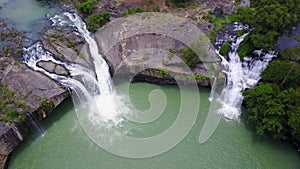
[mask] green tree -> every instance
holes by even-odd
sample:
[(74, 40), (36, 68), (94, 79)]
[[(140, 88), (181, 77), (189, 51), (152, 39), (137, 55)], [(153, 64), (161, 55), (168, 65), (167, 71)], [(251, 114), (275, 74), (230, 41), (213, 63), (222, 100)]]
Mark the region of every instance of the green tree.
[(278, 139), (286, 139), (286, 112), (283, 105), (278, 102), (277, 96), (280, 90), (278, 86), (266, 83), (259, 83), (259, 85), (253, 89), (247, 90), (243, 92), (244, 98), (247, 108), (247, 120), (250, 124), (254, 126), (258, 135), (263, 136), (269, 136)]
[(248, 24), (254, 27), (254, 29), (248, 36), (250, 37), (240, 45), (244, 48), (239, 51), (240, 56), (243, 57), (248, 53), (252, 52), (246, 49), (246, 46), (253, 50), (254, 49), (259, 49), (270, 50), (277, 43), (279, 35), (286, 33), (290, 31), (293, 25), (300, 21), (300, 4), (299, 0), (251, 0), (251, 7), (241, 7), (237, 9), (236, 15), (237, 21)]

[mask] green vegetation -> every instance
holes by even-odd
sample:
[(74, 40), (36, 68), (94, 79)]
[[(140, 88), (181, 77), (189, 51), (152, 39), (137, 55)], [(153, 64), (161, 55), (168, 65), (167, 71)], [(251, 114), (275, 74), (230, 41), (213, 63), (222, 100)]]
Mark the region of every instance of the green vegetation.
[(217, 33), (214, 31), (213, 31), (207, 35), (210, 41), (215, 42), (216, 41)]
[(175, 51), (171, 49), (169, 49), (168, 56), (169, 61), (171, 59), (172, 59), (175, 53)]
[(203, 80), (201, 81), (206, 80), (208, 79), (208, 78), (202, 75), (196, 74), (192, 75), (189, 75), (188, 78), (190, 79), (199, 80)]
[(230, 44), (226, 43), (227, 44), (223, 44), (219, 52), (222, 56), (226, 56), (228, 53), (230, 49)]
[(76, 46), (80, 43), (78, 42), (72, 42), (68, 39), (62, 35), (56, 34), (51, 34), (50, 37), (61, 41), (66, 43), (66, 46), (70, 48), (75, 48), (75, 46)]
[[(58, 34), (51, 34), (50, 37), (54, 39), (56, 39), (60, 41), (65, 43), (68, 48), (72, 48), (77, 54), (78, 56), (80, 55), (80, 51), (78, 49), (74, 48), (81, 43), (79, 42), (73, 42), (71, 41), (67, 38), (62, 35)], [(53, 43), (53, 40), (52, 41)]]
[(194, 67), (198, 62), (199, 60), (198, 56), (195, 52), (190, 49), (180, 49), (179, 52), (183, 55), (182, 58), (183, 62), (188, 66), (190, 67)]
[(93, 15), (87, 17), (88, 24), (88, 28), (90, 31), (95, 32), (106, 23), (109, 21), (110, 17), (110, 13), (106, 11), (102, 12), (101, 14), (97, 14)]
[(170, 72), (167, 70), (159, 68), (159, 69), (156, 70), (157, 73), (162, 76), (167, 77), (171, 77)]
[(299, 43), (300, 41), (300, 36), (298, 36), (295, 38)]
[(172, 6), (170, 5), (173, 4), (177, 7), (180, 8), (184, 8), (188, 5), (186, 4), (190, 2), (193, 0), (165, 0), (165, 4), (168, 6)]
[(41, 106), (37, 111), (37, 112), (40, 118), (41, 116), (42, 118), (42, 114), (48, 112), (50, 112), (54, 109), (55, 105), (53, 101), (49, 100), (42, 100), (41, 105)]
[(238, 50), (239, 57), (242, 59), (248, 54), (252, 52), (252, 51), (256, 49), (249, 43), (248, 44), (249, 39), (249, 35), (247, 35), (242, 42), (239, 47)]
[[(267, 68), (263, 71), (261, 82), (255, 88), (247, 90), (243, 92), (244, 98), (244, 103), (247, 109), (246, 115), (248, 123), (256, 129), (256, 133), (261, 136), (284, 140), (290, 140), (293, 142), (300, 142), (300, 66), (300, 46), (297, 46), (280, 52), (278, 59), (270, 63)], [(251, 7), (245, 7), (237, 9), (237, 19), (241, 22), (254, 26), (254, 30), (249, 34), (241, 44), (238, 50), (241, 57), (251, 52), (255, 49), (259, 49), (270, 50), (278, 40), (278, 36), (285, 33), (288, 33), (293, 25), (299, 21), (300, 4), (298, 0), (290, 0), (286, 1), (278, 0), (251, 0)]]
[(246, 33), (246, 30), (241, 30), (236, 33), (238, 37), (239, 37)]
[(256, 128), (256, 133), (261, 136), (270, 137), (277, 139), (286, 140), (300, 141), (300, 79), (299, 50), (299, 46), (294, 48), (288, 49), (280, 53), (280, 60), (276, 60), (270, 63), (267, 68), (263, 72), (261, 82), (254, 89), (250, 89), (243, 92), (245, 105), (247, 108), (247, 122)]
[(26, 116), (26, 112), (27, 112), (29, 108), (26, 104), (26, 103), (14, 99), (14, 92), (8, 89), (7, 85), (3, 84), (0, 87), (0, 121), (3, 122), (17, 122), (24, 121)]
[(300, 140), (300, 104), (300, 87), (296, 88), (289, 88), (282, 91), (279, 86), (275, 84), (265, 83), (261, 83), (253, 89), (248, 90), (243, 93), (245, 97), (244, 99), (247, 107), (247, 119), (250, 124), (254, 126), (258, 135), (263, 136), (268, 136), (277, 139), (281, 139), (285, 140), (291, 135), (293, 139), (297, 139)]
[(141, 13), (145, 11), (140, 7), (136, 7), (138, 8), (130, 8), (125, 12), (121, 15), (125, 16), (132, 15), (137, 13)]
[(19, 49), (18, 50), (17, 49), (15, 53), (20, 56), (22, 55), (22, 51), (23, 50)]
[(297, 64), (292, 64), (288, 61), (280, 60), (276, 60), (269, 64), (265, 71), (262, 74), (262, 78), (264, 82), (269, 83), (273, 83), (279, 86), (284, 89), (286, 89), (291, 87), (298, 88), (296, 87), (300, 86), (300, 66)]
[(300, 20), (300, 15), (299, 11), (300, 7), (300, 4), (298, 0), (291, 0), (287, 1), (279, 0), (251, 0), (251, 7), (241, 7), (237, 9), (236, 15), (236, 19), (240, 22), (248, 24), (256, 28), (248, 35), (247, 39), (242, 42), (241, 46), (248, 46), (249, 50), (244, 49), (239, 52), (243, 58), (247, 53), (253, 51), (249, 49), (263, 49), (266, 51), (271, 49), (277, 43), (279, 35), (287, 32), (291, 30), (292, 26)]
[(1, 50), (3, 50), (3, 56), (6, 57), (11, 57), (12, 55), (12, 49), (7, 47), (5, 47)]
[(82, 2), (75, 2), (77, 11), (87, 17), (87, 27), (91, 32), (95, 32), (106, 23), (110, 20), (110, 13), (107, 11), (105, 11), (99, 14), (93, 14), (94, 9), (95, 9), (98, 2), (98, 0), (86, 0)]
[(80, 4), (76, 5), (76, 9), (81, 13), (86, 15), (90, 15), (93, 11), (96, 6), (97, 2), (96, 0), (88, 0), (82, 3), (78, 3)]
[(213, 15), (211, 15), (210, 21), (213, 25), (212, 29), (213, 31), (217, 31), (225, 28), (224, 24), (227, 23), (231, 23), (235, 21), (236, 20), (234, 15), (228, 15), (224, 18), (219, 18)]
[(300, 46), (296, 46), (285, 50), (280, 53), (280, 57), (281, 59), (290, 61), (297, 62), (299, 65), (300, 63)]

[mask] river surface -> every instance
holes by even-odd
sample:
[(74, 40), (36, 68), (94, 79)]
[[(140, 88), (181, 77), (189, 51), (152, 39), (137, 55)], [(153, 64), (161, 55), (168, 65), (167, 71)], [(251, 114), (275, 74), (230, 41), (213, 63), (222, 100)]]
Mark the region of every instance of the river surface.
[[(183, 141), (172, 149), (163, 154), (154, 157), (138, 159), (126, 158), (114, 155), (100, 148), (91, 140), (87, 136), (81, 127), (77, 118), (71, 99), (68, 99), (55, 109), (51, 116), (44, 120), (42, 125), (46, 130), (46, 134), (43, 138), (34, 133), (22, 143), (12, 154), (8, 169), (81, 169), (85, 168), (90, 169), (151, 169), (198, 169), (202, 168), (213, 169), (231, 169), (235, 168), (244, 169), (296, 169), (300, 168), (300, 162), (299, 155), (293, 147), (288, 144), (277, 141), (257, 138), (253, 130), (246, 125), (243, 121), (239, 122), (230, 122), (222, 120), (218, 127), (210, 139), (201, 145), (198, 142), (199, 135), (209, 108), (210, 103), (208, 100), (210, 90), (205, 88), (199, 88), (200, 104), (200, 108), (196, 122), (191, 131)], [(135, 83), (130, 85), (130, 97), (131, 101), (137, 109), (144, 110), (150, 107), (148, 100), (149, 92), (158, 89), (164, 92), (168, 103), (165, 112), (155, 121), (147, 125), (143, 125), (125, 124), (122, 130), (127, 130), (131, 136), (139, 137), (152, 136), (157, 134), (169, 127), (177, 116), (180, 103), (180, 92), (178, 87), (174, 86), (161, 86), (144, 83)], [(127, 82), (121, 82), (116, 85), (117, 90), (123, 92)], [(181, 91), (192, 96), (191, 90)]]
[(57, 5), (52, 2), (48, 2), (44, 0), (39, 1), (35, 0), (0, 0), (0, 18), (4, 19), (8, 26), (14, 28), (18, 31), (24, 33), (23, 45), (29, 46), (35, 41), (41, 39), (41, 34), (47, 26), (51, 26), (51, 22), (48, 18), (61, 11)]

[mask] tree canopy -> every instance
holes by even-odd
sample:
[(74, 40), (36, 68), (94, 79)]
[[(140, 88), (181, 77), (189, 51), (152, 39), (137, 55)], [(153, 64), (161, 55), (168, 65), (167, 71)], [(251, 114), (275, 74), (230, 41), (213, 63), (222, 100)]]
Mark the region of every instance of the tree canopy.
[(248, 35), (248, 39), (242, 42), (241, 47), (246, 46), (248, 47), (240, 50), (239, 51), (242, 57), (249, 53), (254, 49), (258, 49), (271, 50), (273, 46), (277, 43), (280, 34), (288, 33), (291, 29), (300, 19), (300, 0), (251, 0), (251, 7), (241, 7), (237, 9), (236, 15), (236, 19), (240, 22), (248, 24), (254, 27), (254, 30)]

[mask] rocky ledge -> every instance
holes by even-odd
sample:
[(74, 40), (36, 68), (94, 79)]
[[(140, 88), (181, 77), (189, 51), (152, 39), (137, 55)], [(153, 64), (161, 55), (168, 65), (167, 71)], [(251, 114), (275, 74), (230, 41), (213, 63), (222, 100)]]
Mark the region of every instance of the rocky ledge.
[[(0, 79), (1, 83), (5, 83), (10, 91), (13, 91), (14, 95), (14, 99), (18, 100), (18, 102), (24, 102), (28, 107), (28, 111), (35, 111), (38, 115), (40, 119), (46, 118), (53, 108), (60, 104), (64, 99), (68, 97), (68, 92), (61, 86), (51, 80), (47, 77), (28, 68), (27, 66), (12, 58), (4, 57), (0, 57)], [(4, 168), (5, 161), (10, 153), (23, 139), (27, 134), (28, 129), (30, 126), (26, 124), (26, 115), (24, 121), (18, 119), (13, 122), (8, 123), (0, 122), (0, 167)], [(45, 106), (41, 104), (44, 102), (50, 103), (51, 107), (42, 107)]]

